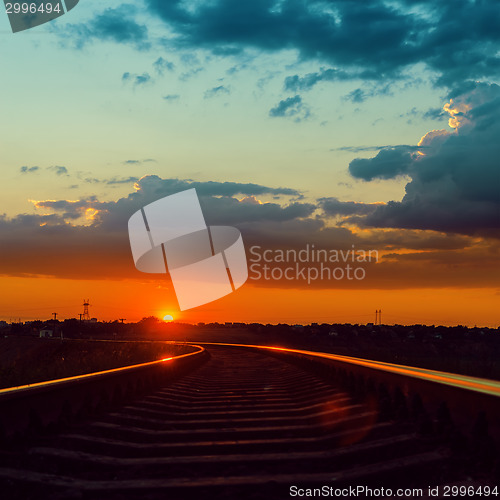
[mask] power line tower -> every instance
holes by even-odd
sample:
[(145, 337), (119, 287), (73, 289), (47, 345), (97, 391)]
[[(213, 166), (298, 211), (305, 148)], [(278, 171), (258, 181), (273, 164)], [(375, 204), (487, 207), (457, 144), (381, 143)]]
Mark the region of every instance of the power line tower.
[(83, 302), (84, 309), (80, 319), (84, 321), (90, 321), (89, 308), (90, 302), (89, 304), (89, 299), (84, 299), (84, 304)]

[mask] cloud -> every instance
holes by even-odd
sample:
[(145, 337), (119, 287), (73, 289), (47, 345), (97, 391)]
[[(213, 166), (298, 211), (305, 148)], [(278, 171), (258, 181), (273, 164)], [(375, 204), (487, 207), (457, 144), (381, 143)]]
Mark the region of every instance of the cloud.
[(352, 91), (343, 98), (354, 103), (361, 103), (372, 97), (382, 95), (388, 95), (391, 93), (390, 90), (391, 84), (387, 84), (383, 86), (378, 85), (372, 87), (368, 89), (357, 88)]
[(163, 99), (169, 102), (176, 101), (180, 99), (180, 95), (178, 94), (170, 94), (163, 96)]
[(220, 182), (199, 182), (187, 180), (171, 179), (163, 179), (155, 175), (147, 175), (138, 180), (133, 177), (123, 178), (114, 178), (97, 181), (108, 185), (134, 183), (135, 192), (115, 202), (101, 202), (94, 196), (75, 201), (71, 200), (44, 200), (35, 202), (36, 209), (48, 209), (64, 214), (64, 218), (75, 219), (83, 216), (87, 208), (96, 211), (95, 220), (114, 230), (120, 225), (125, 223), (133, 212), (145, 205), (160, 198), (188, 189), (195, 188), (203, 204), (208, 205), (207, 213), (212, 215), (215, 223), (234, 221), (240, 217), (241, 221), (256, 220), (262, 220), (267, 217), (271, 220), (285, 220), (296, 217), (304, 217), (311, 214), (316, 206), (310, 204), (290, 203), (284, 208), (276, 203), (264, 203), (252, 204), (247, 201), (240, 202), (235, 196), (242, 195), (246, 198), (253, 196), (269, 195), (301, 198), (300, 193), (294, 189), (286, 188), (273, 188), (250, 183)]
[(168, 71), (173, 71), (175, 67), (174, 63), (171, 62), (166, 60), (162, 57), (159, 57), (153, 64), (153, 66), (155, 70), (159, 75), (163, 75), (166, 69)]
[(26, 166), (22, 166), (21, 168), (20, 166), (20, 172), (23, 174), (29, 173), (33, 173), (38, 171), (41, 169), (37, 166), (34, 166), (30, 167)]
[[(296, 0), (245, 2), (200, 0), (194, 4), (178, 0), (145, 0), (150, 12), (162, 19), (173, 34), (172, 42), (183, 48), (202, 48), (220, 54), (226, 51), (232, 55), (248, 49), (255, 49), (268, 52), (296, 50), (300, 60), (318, 61), (331, 64), (343, 71), (352, 72), (357, 78), (388, 81), (401, 76), (405, 69), (422, 62), (438, 76), (438, 83), (453, 86), (464, 79), (492, 77), (500, 75), (500, 55), (498, 51), (498, 5), (496, 0), (448, 2), (434, 2), (430, 0), (389, 2), (378, 0), (367, 2), (326, 2), (318, 0)], [(316, 83), (314, 75), (302, 82), (290, 80), (289, 85), (305, 88)], [(342, 74), (323, 73), (324, 79), (342, 77)]]
[(318, 72), (309, 73), (302, 77), (298, 75), (294, 75), (286, 77), (284, 83), (284, 90), (294, 92), (311, 90), (310, 89), (320, 82), (326, 81), (330, 82), (335, 81), (353, 79), (354, 75), (345, 71), (333, 68), (328, 69), (322, 69)]
[(208, 90), (204, 93), (204, 98), (207, 99), (226, 94), (230, 94), (230, 90), (226, 87), (221, 85), (216, 87), (215, 87)]
[(406, 194), (400, 202), (392, 201), (376, 209), (373, 213), (363, 217), (354, 216), (350, 221), (367, 226), (424, 229), (500, 238), (500, 197), (499, 193), (500, 177), (498, 162), (500, 155), (500, 87), (494, 84), (476, 83), (472, 89), (464, 94), (455, 96), (444, 108), (448, 114), (451, 131), (431, 131), (422, 138), (419, 144), (427, 147), (416, 153), (407, 151), (403, 148), (383, 149), (372, 159), (356, 159), (349, 164), (349, 171), (354, 177), (366, 180), (378, 178), (387, 179), (407, 174), (411, 180), (405, 187)]
[(232, 197), (217, 198), (213, 197), (200, 198), (201, 204), (209, 224), (224, 224), (229, 225), (236, 224), (240, 225), (248, 222), (254, 223), (284, 222), (309, 217), (316, 209), (315, 204), (294, 202), (285, 206), (275, 203), (251, 203), (244, 201), (240, 201)]
[(122, 81), (125, 82), (132, 82), (134, 86), (141, 86), (152, 82), (152, 78), (150, 74), (146, 72), (140, 75), (138, 74), (133, 74), (129, 72), (125, 72), (122, 76)]
[[(245, 53), (295, 51), (299, 62), (308, 61), (332, 67), (302, 75), (292, 75), (285, 80), (285, 90), (295, 92), (306, 91), (321, 81), (360, 80), (375, 82), (391, 82), (400, 78), (409, 78), (410, 69), (421, 62), (425, 66), (436, 84), (453, 88), (468, 79), (492, 79), (500, 76), (500, 62), (497, 0), (446, 2), (402, 0), (395, 2), (375, 0), (369, 2), (306, 0), (262, 0), (255, 2), (235, 2), (231, 0), (200, 0), (194, 3), (183, 0), (145, 0), (144, 5), (149, 14), (163, 21), (166, 27), (166, 36), (151, 39), (147, 26), (136, 19), (145, 11), (132, 3), (106, 9), (84, 23), (57, 28), (69, 43), (80, 48), (91, 41), (108, 41), (130, 45), (139, 50), (148, 50), (155, 45), (183, 51), (206, 50), (219, 57), (238, 57)], [(192, 76), (193, 72), (184, 74), (183, 79)], [(361, 98), (363, 94), (357, 93), (352, 98)]]
[(310, 112), (308, 108), (303, 104), (302, 99), (299, 95), (295, 95), (294, 97), (290, 97), (280, 101), (276, 106), (269, 111), (269, 116), (274, 117), (286, 117), (290, 118), (293, 117), (298, 122), (308, 118), (310, 116)]
[(276, 7), (275, 2), (267, 1), (245, 3), (223, 0), (216, 2), (199, 2), (195, 8), (190, 8), (180, 1), (164, 2), (160, 0), (146, 0), (152, 11), (162, 18), (176, 33), (180, 44), (208, 48), (212, 50), (227, 47), (244, 49), (251, 47), (272, 51), (294, 48), (298, 50), (302, 58), (315, 58), (352, 66), (368, 65), (380, 68), (381, 63), (391, 69), (395, 65), (394, 56), (398, 54), (398, 59), (409, 60), (411, 55), (406, 55), (405, 45), (410, 31), (424, 25), (414, 16), (400, 13), (380, 2), (374, 2), (361, 6), (355, 2), (339, 2), (333, 10), (329, 5), (315, 1), (310, 2), (285, 0)]
[[(196, 187), (207, 223), (213, 225), (226, 224), (235, 225), (241, 230), (246, 248), (257, 245), (264, 249), (303, 249), (307, 243), (319, 249), (376, 249), (381, 251), (381, 262), (367, 267), (367, 279), (357, 283), (319, 280), (311, 285), (318, 288), (396, 288), (442, 286), (496, 286), (500, 274), (494, 263), (500, 249), (486, 241), (459, 235), (450, 235), (432, 231), (393, 229), (367, 229), (359, 231), (326, 223), (331, 214), (366, 216), (372, 204), (339, 201), (335, 198), (322, 199), (316, 204), (290, 200), (301, 196), (295, 189), (229, 182), (198, 182), (189, 180), (167, 179), (149, 175), (135, 182), (134, 191), (119, 199), (104, 201), (95, 196), (74, 200), (42, 200), (35, 202), (36, 214), (21, 214), (10, 218), (0, 215), (0, 274), (15, 276), (51, 276), (75, 279), (136, 279), (158, 281), (158, 275), (145, 276), (136, 270), (131, 259), (127, 230), (128, 217), (143, 206), (164, 196)], [(252, 281), (253, 286), (302, 287), (308, 286), (299, 280), (278, 282)], [(278, 201), (267, 203), (258, 200), (262, 194), (283, 197)], [(322, 216), (317, 208), (324, 209)]]
[(446, 116), (446, 114), (442, 108), (430, 108), (422, 114), (423, 119), (430, 119), (437, 120), (442, 118)]
[(110, 179), (104, 180), (105, 184), (110, 185), (127, 184), (131, 184), (136, 182), (140, 179), (139, 178), (134, 176), (128, 176), (130, 177), (120, 178), (114, 177)]
[(179, 78), (180, 81), (186, 81), (188, 80), (197, 74), (203, 71), (204, 71), (205, 68), (201, 67), (196, 67), (198, 68), (193, 68), (181, 74)]
[(68, 170), (66, 167), (62, 166), (52, 166), (47, 168), (50, 170), (54, 172), (57, 176), (66, 175), (70, 175), (68, 174)]
[[(65, 175), (69, 175), (68, 170), (65, 166), (49, 166), (51, 167), (46, 167), (46, 170), (54, 172), (57, 176)], [(40, 171), (42, 169), (38, 166), (34, 166), (30, 167), (26, 166), (22, 166), (20, 169), (20, 173), (24, 174), (33, 173)]]
[(349, 100), (354, 103), (360, 103), (364, 102), (366, 98), (366, 94), (362, 89), (358, 88), (348, 93), (345, 97), (346, 100)]
[(287, 188), (274, 188), (252, 183), (222, 182), (209, 181), (205, 182), (200, 182), (188, 180), (172, 179), (162, 179), (155, 175), (148, 175), (141, 178), (137, 185), (138, 192), (147, 193), (151, 198), (165, 196), (187, 189), (196, 188), (198, 195), (203, 196), (229, 196), (244, 195), (249, 196), (276, 195), (300, 197), (301, 193), (295, 189)]
[[(62, 278), (99, 279), (99, 274), (110, 278), (121, 279), (127, 275), (127, 266), (130, 258), (126, 231), (101, 230), (96, 224), (86, 225), (74, 225), (66, 220), (72, 220), (70, 214), (32, 215), (22, 214), (12, 218), (0, 217), (0, 234), (2, 238), (2, 245), (0, 249), (0, 274), (14, 276), (50, 276)], [(87, 268), (88, 272), (82, 272), (80, 266)]]
[(343, 202), (334, 197), (328, 198), (320, 198), (318, 201), (325, 214), (331, 216), (342, 216), (358, 214), (359, 215), (365, 215), (373, 212), (378, 205), (379, 204), (371, 204), (355, 202), (351, 201)]
[(368, 181), (377, 178), (384, 179), (388, 179), (407, 174), (414, 158), (414, 153), (405, 146), (396, 146), (389, 148), (383, 148), (374, 158), (368, 159), (355, 159), (350, 162), (349, 167), (349, 173), (354, 177)]
[(135, 5), (129, 4), (124, 4), (118, 7), (106, 9), (87, 22), (79, 24), (68, 24), (60, 34), (73, 43), (77, 48), (81, 48), (88, 43), (95, 41), (109, 41), (117, 43), (131, 45), (139, 50), (148, 50), (151, 46), (147, 26), (138, 23), (135, 19), (138, 9)]
[(156, 163), (156, 160), (152, 158), (148, 158), (141, 160), (133, 159), (129, 159), (122, 162), (125, 165), (140, 165), (146, 163), (152, 163), (152, 162)]
[[(181, 190), (195, 187), (199, 195), (207, 221), (212, 224), (231, 223), (238, 220), (244, 224), (255, 224), (264, 226), (268, 223), (284, 223), (308, 216), (315, 209), (314, 205), (295, 202), (281, 204), (273, 203), (249, 202), (248, 197), (264, 195), (300, 197), (296, 190), (288, 188), (276, 188), (254, 184), (227, 182), (199, 182), (175, 179), (162, 179), (156, 176), (146, 176), (136, 182), (134, 190), (127, 196), (114, 201), (101, 201), (95, 195), (77, 200), (41, 200), (34, 202), (37, 214), (21, 214), (11, 218), (0, 216), (0, 238), (2, 242), (0, 249), (0, 274), (21, 276), (36, 275), (56, 276), (66, 278), (101, 279), (105, 277), (118, 279), (129, 278), (146, 279), (135, 270), (131, 258), (127, 230), (128, 219), (133, 213), (154, 200)], [(108, 179), (108, 184), (132, 181), (131, 179)], [(245, 195), (240, 202), (233, 195)]]

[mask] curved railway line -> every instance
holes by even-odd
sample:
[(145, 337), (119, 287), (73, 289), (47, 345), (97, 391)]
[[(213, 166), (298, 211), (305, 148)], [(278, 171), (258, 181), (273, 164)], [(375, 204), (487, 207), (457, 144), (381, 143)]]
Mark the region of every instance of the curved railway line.
[(0, 497), (5, 500), (54, 499), (269, 499), (298, 497), (301, 490), (326, 487), (338, 490), (356, 486), (412, 490), (412, 497), (426, 497), (430, 486), (494, 486), (499, 462), (493, 445), (500, 425), (500, 383), (339, 356), (273, 348), (206, 344), (194, 353), (140, 366), (0, 392), (0, 416), (4, 434), (0, 455)]

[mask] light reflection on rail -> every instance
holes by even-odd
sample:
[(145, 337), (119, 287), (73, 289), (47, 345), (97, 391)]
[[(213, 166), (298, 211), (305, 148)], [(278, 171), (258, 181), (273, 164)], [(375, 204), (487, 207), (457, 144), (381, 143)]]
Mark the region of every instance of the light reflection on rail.
[(201, 345), (237, 346), (288, 352), (329, 359), (379, 370), (428, 381), (440, 383), (462, 389), (470, 390), (498, 397), (500, 397), (500, 381), (485, 379), (445, 372), (384, 362), (320, 352), (293, 349), (277, 347), (254, 345), (240, 344), (208, 343), (202, 342)]
[[(41, 387), (67, 383), (68, 382), (100, 377), (107, 374), (115, 374), (132, 370), (138, 369), (142, 367), (157, 365), (164, 363), (168, 361), (175, 360), (194, 355), (199, 353), (201, 351), (198, 350), (193, 352), (149, 362), (137, 364), (106, 370), (68, 377), (18, 386), (0, 389), (0, 396), (9, 393), (32, 389), (36, 387)], [(193, 344), (189, 344), (202, 350), (204, 350), (200, 346)]]

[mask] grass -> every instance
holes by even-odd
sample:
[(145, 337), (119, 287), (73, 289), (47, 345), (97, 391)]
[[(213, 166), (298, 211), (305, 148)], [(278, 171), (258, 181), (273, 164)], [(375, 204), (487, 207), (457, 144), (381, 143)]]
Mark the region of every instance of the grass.
[(164, 344), (156, 342), (99, 342), (84, 340), (68, 340), (8, 337), (0, 340), (0, 389), (84, 374), (158, 360), (163, 358), (191, 352), (192, 348), (188, 346)]

